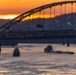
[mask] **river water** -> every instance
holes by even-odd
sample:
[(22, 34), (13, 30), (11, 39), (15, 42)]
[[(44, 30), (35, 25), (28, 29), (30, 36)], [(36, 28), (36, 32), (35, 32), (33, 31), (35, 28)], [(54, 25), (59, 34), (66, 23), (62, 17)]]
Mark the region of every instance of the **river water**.
[(32, 44), (28, 43), (30, 44), (18, 44), (17, 47), (19, 47), (20, 53), (21, 56), (19, 57), (12, 57), (13, 54), (12, 54), (15, 47), (14, 48), (10, 46), (6, 47), (2, 47), (2, 52), (0, 56), (0, 75), (76, 75), (76, 45), (75, 44), (71, 44), (71, 46), (69, 47), (65, 46), (67, 45), (57, 44), (51, 44), (55, 52), (56, 51), (58, 50), (63, 51), (70, 51), (75, 52), (75, 54), (74, 55), (68, 54), (58, 54), (44, 53), (44, 48), (49, 44)]

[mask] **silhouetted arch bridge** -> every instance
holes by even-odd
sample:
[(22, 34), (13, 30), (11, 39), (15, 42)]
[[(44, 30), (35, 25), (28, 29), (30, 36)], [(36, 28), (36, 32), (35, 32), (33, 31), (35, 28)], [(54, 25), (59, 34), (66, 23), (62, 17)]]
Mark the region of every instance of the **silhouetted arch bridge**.
[[(75, 38), (76, 36), (76, 10), (75, 5), (76, 7), (76, 1), (72, 0), (73, 1), (66, 1), (53, 3), (44, 5), (33, 9), (23, 13), (15, 18), (9, 21), (3, 25), (0, 25), (0, 34), (1, 44), (3, 44), (7, 45), (12, 43), (12, 45), (14, 45), (18, 43), (18, 42), (22, 42), (35, 43), (33, 42), (37, 43), (35, 42), (39, 43), (48, 42), (50, 41), (50, 43), (62, 43), (60, 40), (60, 42), (58, 41), (57, 40), (61, 38), (61, 39), (70, 38)], [(50, 17), (45, 19), (45, 16), (48, 12)], [(57, 11), (59, 13), (58, 16), (54, 16), (54, 18), (52, 18), (52, 14), (55, 15), (57, 15)], [(38, 18), (35, 18), (35, 14), (38, 14), (39, 15)], [(56, 41), (52, 42), (51, 38), (52, 39), (57, 39)], [(28, 20), (23, 21), (23, 19), (27, 18), (28, 16)], [(31, 15), (33, 15), (32, 18), (33, 19), (30, 19)], [(74, 41), (76, 44), (75, 39), (73, 42), (71, 40), (72, 44)], [(16, 28), (19, 29), (21, 29), (16, 31)], [(19, 26), (18, 25), (22, 26), (19, 28), (18, 28)], [(68, 10), (68, 6), (69, 4), (69, 8)], [(50, 10), (47, 12), (45, 11)], [(37, 40), (39, 39), (40, 41)], [(43, 40), (46, 39), (48, 40)], [(6, 42), (9, 41), (11, 42)]]

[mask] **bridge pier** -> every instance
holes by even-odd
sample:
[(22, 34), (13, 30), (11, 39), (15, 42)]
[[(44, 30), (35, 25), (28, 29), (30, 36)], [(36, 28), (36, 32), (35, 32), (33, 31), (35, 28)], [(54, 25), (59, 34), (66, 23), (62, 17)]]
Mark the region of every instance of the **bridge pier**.
[(70, 45), (70, 41), (68, 37), (67, 42), (67, 47), (71, 46)]
[(18, 47), (16, 47), (13, 53), (13, 57), (19, 57), (20, 56), (20, 52)]

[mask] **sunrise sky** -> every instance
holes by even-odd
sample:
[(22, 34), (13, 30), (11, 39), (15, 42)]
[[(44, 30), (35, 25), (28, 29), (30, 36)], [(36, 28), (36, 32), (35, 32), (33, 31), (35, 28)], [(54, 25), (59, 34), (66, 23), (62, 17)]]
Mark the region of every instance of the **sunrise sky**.
[[(25, 12), (33, 8), (39, 7), (37, 7), (42, 5), (49, 4), (49, 3), (53, 3), (54, 2), (64, 1), (64, 0), (0, 0), (0, 18), (2, 18), (2, 19), (9, 19), (9, 18), (13, 18), (22, 13)], [(66, 1), (66, 0), (65, 1)]]

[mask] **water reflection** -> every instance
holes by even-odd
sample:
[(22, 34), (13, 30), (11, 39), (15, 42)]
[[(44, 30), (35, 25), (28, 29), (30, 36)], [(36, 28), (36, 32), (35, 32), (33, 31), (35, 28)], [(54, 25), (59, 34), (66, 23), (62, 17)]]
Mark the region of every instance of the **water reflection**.
[[(66, 54), (50, 54), (44, 53), (44, 48), (49, 44), (22, 44), (17, 46), (19, 47), (21, 53), (21, 57), (17, 58), (13, 58), (12, 55), (14, 48), (10, 47), (11, 48), (4, 47), (6, 48), (2, 48), (2, 54), (0, 56), (0, 75), (2, 74), (5, 75), (21, 75), (19, 74), (26, 75), (76, 75), (76, 54), (72, 55)], [(76, 45), (72, 45), (69, 47), (68, 48), (65, 44), (64, 46), (60, 44), (50, 44), (52, 45), (54, 50), (69, 51), (67, 50), (76, 52)]]
[(6, 73), (11, 72), (7, 70), (7, 68), (0, 68), (0, 73)]

